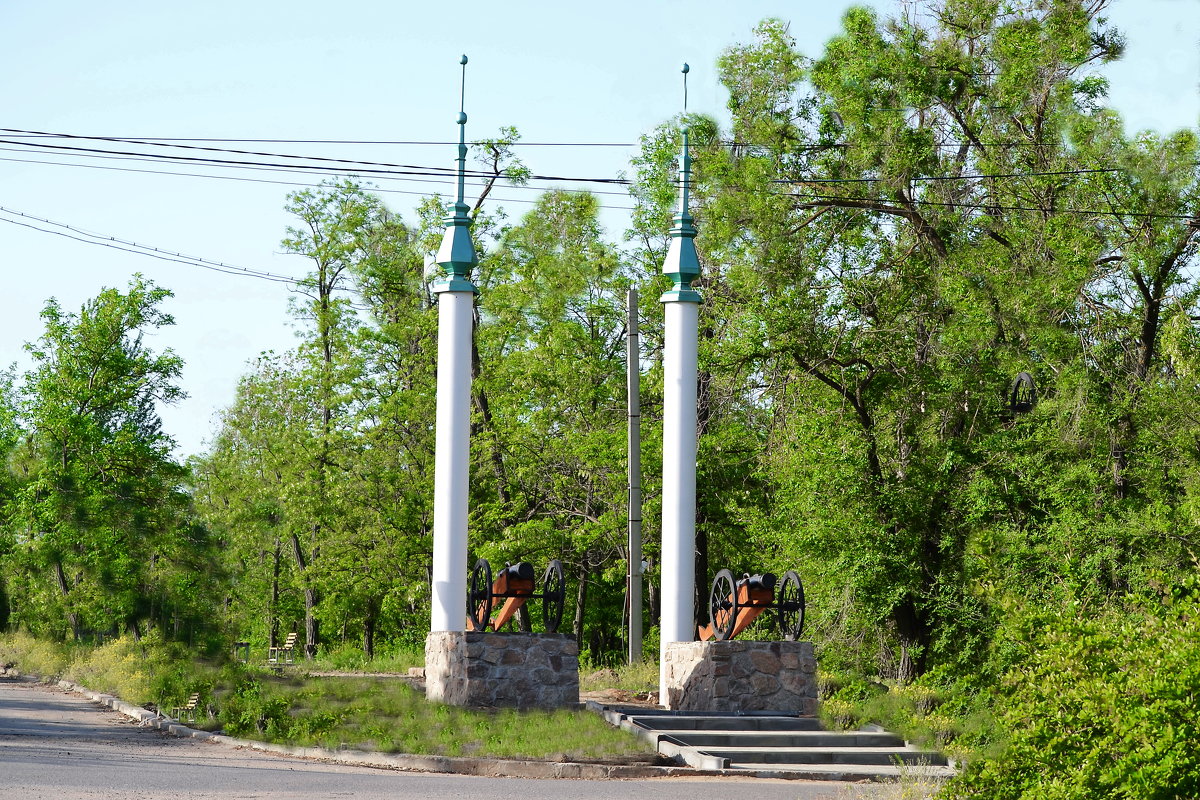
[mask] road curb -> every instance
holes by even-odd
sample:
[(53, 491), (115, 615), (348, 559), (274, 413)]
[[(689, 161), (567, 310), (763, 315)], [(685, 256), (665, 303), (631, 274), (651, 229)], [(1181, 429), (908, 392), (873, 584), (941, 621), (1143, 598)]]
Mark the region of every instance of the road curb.
[(335, 750), (313, 747), (297, 747), (245, 739), (194, 729), (168, 718), (125, 702), (114, 696), (94, 691), (69, 681), (59, 680), (56, 685), (130, 718), (142, 725), (181, 738), (191, 738), (224, 746), (248, 749), (290, 757), (320, 760), (356, 766), (366, 766), (403, 771), (458, 774), (493, 777), (581, 779), (588, 780), (716, 776), (725, 771), (707, 771), (675, 766), (631, 765), (613, 765), (573, 762), (553, 762), (400, 754), (379, 754), (353, 750)]

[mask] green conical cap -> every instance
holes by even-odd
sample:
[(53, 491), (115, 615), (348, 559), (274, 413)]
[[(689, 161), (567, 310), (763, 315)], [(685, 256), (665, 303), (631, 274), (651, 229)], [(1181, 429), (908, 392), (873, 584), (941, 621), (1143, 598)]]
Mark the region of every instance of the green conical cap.
[[(457, 197), (453, 214), (445, 219), (446, 227), (442, 242), (436, 257), (436, 263), (445, 271), (445, 276), (435, 284), (434, 292), (457, 291), (476, 291), (468, 276), (478, 262), (476, 251), (470, 232), (472, 221), (469, 215), (469, 207), (464, 200), (465, 188), (465, 165), (467, 150), (465, 135), (466, 114), (461, 108), (457, 118), (460, 131), (457, 162), (458, 166)], [(464, 95), (465, 91), (465, 67), (468, 58), (464, 54), (460, 61), (464, 69)]]
[(689, 208), (689, 194), (691, 182), (691, 160), (688, 141), (688, 128), (683, 127), (683, 139), (679, 175), (679, 200), (673, 226), (669, 233), (671, 239), (662, 270), (675, 284), (662, 298), (696, 302), (700, 301), (700, 295), (692, 289), (691, 284), (700, 274), (700, 267), (694, 241), (697, 232)]

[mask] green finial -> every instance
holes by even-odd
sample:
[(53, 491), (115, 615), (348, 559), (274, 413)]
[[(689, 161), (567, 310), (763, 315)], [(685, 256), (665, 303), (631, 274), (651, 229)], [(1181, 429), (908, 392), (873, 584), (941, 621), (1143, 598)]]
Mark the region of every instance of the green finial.
[(465, 169), (467, 150), (465, 131), (467, 117), (465, 110), (465, 72), (468, 59), (464, 53), (459, 61), (462, 66), (462, 80), (460, 90), (460, 111), (457, 117), (459, 128), (457, 194), (453, 215), (446, 219), (446, 230), (436, 258), (437, 263), (443, 268), (446, 276), (435, 285), (435, 292), (454, 291), (476, 291), (469, 279), (470, 270), (478, 263), (474, 245), (470, 235), (471, 220), (468, 214), (469, 208), (465, 201)]
[(687, 83), (687, 76), (690, 71), (689, 65), (685, 62), (682, 67), (681, 71), (684, 76), (683, 85), (684, 92), (683, 109), (684, 113), (686, 114), (688, 102)]
[[(700, 269), (694, 242), (697, 233), (689, 208), (689, 198), (692, 162), (689, 145), (689, 129), (685, 120), (681, 126), (682, 146), (678, 178), (679, 188), (679, 203), (670, 234), (671, 240), (662, 271), (674, 281), (673, 288), (663, 295), (663, 299), (690, 302), (700, 302), (700, 295), (692, 289), (691, 282), (699, 277)], [(687, 108), (687, 76), (691, 68), (685, 63), (682, 68), (684, 87), (684, 114)]]

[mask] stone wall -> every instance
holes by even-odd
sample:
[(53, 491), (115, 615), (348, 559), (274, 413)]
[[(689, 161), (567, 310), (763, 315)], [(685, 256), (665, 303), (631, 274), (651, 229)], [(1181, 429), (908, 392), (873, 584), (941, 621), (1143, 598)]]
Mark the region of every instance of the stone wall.
[(561, 634), (494, 633), (486, 632), (431, 632), (426, 639), (426, 698), (456, 706), (531, 708), (548, 709), (577, 706), (579, 699), (578, 646), (573, 636)]
[(674, 710), (734, 712), (745, 711), (775, 711), (815, 716), (817, 708), (816, 662), (811, 642), (726, 640), (720, 641), (668, 643), (665, 654), (666, 677), (664, 706)]

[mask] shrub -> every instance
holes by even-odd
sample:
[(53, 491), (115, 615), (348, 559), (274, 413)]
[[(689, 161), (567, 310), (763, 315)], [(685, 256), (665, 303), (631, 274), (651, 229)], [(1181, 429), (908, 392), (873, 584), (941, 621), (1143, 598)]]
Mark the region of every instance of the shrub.
[(1096, 610), (1081, 601), (1027, 621), (1027, 652), (1005, 677), (996, 705), (998, 723), (1007, 731), (1009, 742), (999, 755), (970, 763), (964, 775), (946, 789), (951, 798), (1003, 798), (1007, 800), (1097, 800), (1108, 798), (1170, 799), (1200, 797), (1200, 639), (1200, 605), (1191, 591), (1177, 591), (1171, 599), (1130, 599), (1120, 608)]
[(47, 678), (56, 678), (62, 676), (71, 661), (71, 650), (65, 645), (37, 639), (23, 632), (18, 632), (0, 636), (0, 666), (12, 665), (21, 673), (32, 674)]

